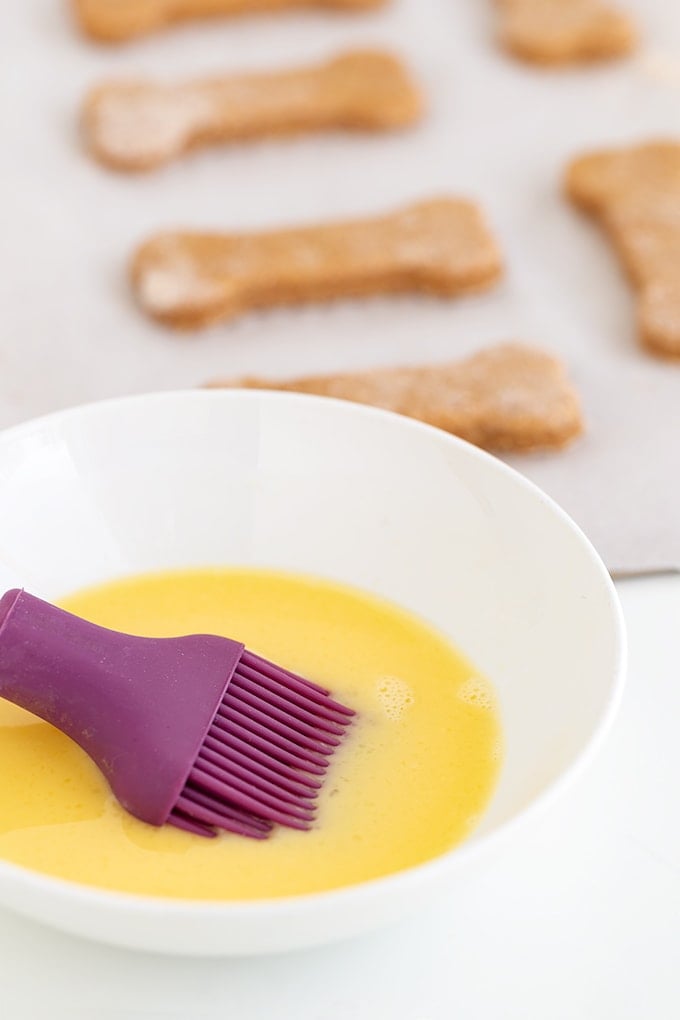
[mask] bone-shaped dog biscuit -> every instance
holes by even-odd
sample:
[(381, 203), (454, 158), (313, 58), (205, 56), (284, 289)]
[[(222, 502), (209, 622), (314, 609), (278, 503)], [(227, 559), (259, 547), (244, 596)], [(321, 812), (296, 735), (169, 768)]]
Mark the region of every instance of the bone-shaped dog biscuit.
[(668, 357), (680, 357), (680, 143), (661, 142), (620, 150), (604, 151), (585, 156), (572, 163), (567, 174), (567, 192), (574, 202), (600, 220), (616, 247), (629, 276), (639, 293), (639, 317), (641, 340), (650, 351)]
[(83, 31), (92, 38), (102, 42), (121, 42), (165, 27), (175, 23), (194, 20), (262, 12), (275, 12), (297, 8), (317, 8), (353, 12), (369, 10), (382, 6), (387, 0), (72, 0), (76, 17)]
[(224, 235), (181, 233), (160, 235), (142, 245), (132, 263), (132, 283), (141, 306), (150, 316), (177, 328), (195, 328), (231, 318), (252, 308), (399, 292), (426, 292), (447, 297), (488, 287), (499, 277), (502, 266), (498, 249), (475, 204), (462, 200), (445, 198), (426, 201), (381, 218), (345, 222), (266, 233)]
[(635, 27), (629, 17), (602, 0), (496, 0), (500, 14), (500, 40), (510, 52), (527, 61), (542, 64), (561, 64), (585, 62), (612, 58), (630, 52), (636, 41)]
[(583, 425), (578, 397), (568, 381), (562, 364), (549, 354), (518, 344), (508, 344), (489, 349), (458, 363), (420, 367), (390, 368), (357, 373), (303, 378), (280, 384), (253, 378), (231, 382), (217, 382), (210, 385), (282, 390), (329, 396), (379, 407), (422, 420), (459, 436), (484, 448), (505, 452), (562, 447), (582, 432)]
[(368, 51), (344, 54), (319, 66), (277, 73), (236, 75), (174, 85), (161, 85), (143, 81), (112, 83), (99, 87), (86, 98), (83, 116), (84, 133), (91, 152), (103, 163), (118, 170), (148, 170), (171, 160), (189, 149), (231, 141), (336, 128), (363, 130), (388, 130), (408, 125), (418, 118), (422, 109), (419, 93), (402, 64), (388, 53)]

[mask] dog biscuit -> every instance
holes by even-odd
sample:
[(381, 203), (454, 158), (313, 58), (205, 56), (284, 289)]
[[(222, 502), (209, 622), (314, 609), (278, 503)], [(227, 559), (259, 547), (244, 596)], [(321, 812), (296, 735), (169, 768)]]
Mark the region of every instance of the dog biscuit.
[(260, 12), (276, 12), (298, 8), (316, 8), (352, 12), (359, 12), (383, 6), (386, 0), (72, 0), (77, 21), (84, 33), (100, 42), (117, 43), (158, 30), (179, 22)]
[(117, 170), (134, 171), (154, 169), (193, 148), (232, 141), (337, 128), (371, 131), (395, 129), (414, 123), (422, 112), (419, 92), (400, 61), (386, 53), (368, 51), (343, 54), (319, 66), (285, 72), (236, 75), (166, 86), (138, 80), (101, 85), (86, 98), (83, 114), (84, 137), (91, 152), (102, 163)]
[(176, 328), (197, 328), (228, 319), (254, 308), (402, 292), (424, 292), (447, 297), (488, 288), (501, 275), (502, 263), (498, 249), (476, 205), (464, 200), (443, 198), (424, 201), (383, 217), (263, 233), (224, 235), (192, 233), (171, 233), (153, 237), (137, 251), (131, 267), (132, 285), (142, 308), (153, 318)]
[(421, 420), (490, 450), (510, 452), (563, 447), (582, 432), (583, 425), (578, 397), (568, 381), (561, 363), (552, 356), (523, 345), (509, 344), (488, 349), (458, 363), (420, 367), (389, 368), (356, 373), (303, 378), (288, 382), (275, 383), (254, 378), (233, 382), (217, 382), (210, 385), (281, 390), (328, 396), (379, 407)]
[(653, 353), (667, 357), (680, 357), (680, 143), (659, 142), (626, 149), (604, 151), (585, 156), (572, 163), (568, 171), (566, 185), (568, 194), (574, 202), (599, 220), (605, 228), (618, 251), (629, 276), (639, 295), (638, 315), (641, 341)]
[(636, 43), (636, 33), (632, 19), (601, 0), (495, 0), (499, 4), (501, 41), (508, 50), (520, 58), (533, 63), (553, 65), (587, 62), (613, 58), (630, 52)]

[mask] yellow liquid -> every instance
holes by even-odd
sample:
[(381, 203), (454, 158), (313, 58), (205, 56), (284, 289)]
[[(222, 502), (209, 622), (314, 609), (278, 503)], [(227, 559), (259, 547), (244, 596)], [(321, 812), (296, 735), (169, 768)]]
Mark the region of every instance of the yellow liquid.
[(107, 627), (148, 636), (211, 633), (237, 637), (253, 650), (331, 688), (337, 697), (360, 714), (347, 740), (334, 757), (320, 801), (316, 827), (306, 834), (278, 827), (267, 842), (226, 835), (209, 841), (166, 826), (158, 830), (129, 816), (120, 808), (97, 770), (82, 750), (52, 727), (0, 700), (0, 857), (36, 870), (87, 884), (134, 893), (200, 899), (253, 899), (319, 892), (383, 876), (433, 858), (468, 836), (491, 794), (499, 766), (499, 721), (490, 687), (448, 642), (419, 620), (392, 605), (339, 585), (289, 575), (247, 570), (198, 570), (130, 578), (76, 594), (61, 604), (70, 611)]

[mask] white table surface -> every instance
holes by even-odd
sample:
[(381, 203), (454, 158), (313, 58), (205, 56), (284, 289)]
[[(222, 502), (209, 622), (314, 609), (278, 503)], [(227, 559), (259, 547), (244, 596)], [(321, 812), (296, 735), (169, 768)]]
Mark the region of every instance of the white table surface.
[(629, 628), (631, 672), (622, 707), (609, 741), (586, 776), (554, 806), (506, 844), (505, 855), (493, 872), (472, 879), (463, 899), (443, 898), (436, 908), (394, 928), (338, 946), (278, 957), (231, 961), (184, 960), (124, 952), (66, 937), (6, 913), (0, 913), (0, 1015), (4, 1020), (156, 1018), (259, 1020), (610, 1020), (675, 1020), (680, 1014), (680, 739), (680, 576), (623, 582), (619, 587)]

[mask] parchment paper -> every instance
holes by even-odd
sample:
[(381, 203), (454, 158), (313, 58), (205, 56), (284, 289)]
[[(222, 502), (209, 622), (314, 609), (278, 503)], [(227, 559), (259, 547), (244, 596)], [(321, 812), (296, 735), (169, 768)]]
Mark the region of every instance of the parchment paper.
[[(590, 148), (680, 134), (680, 10), (666, 0), (626, 0), (643, 25), (645, 42), (636, 58), (588, 70), (535, 71), (501, 54), (494, 44), (492, 0), (394, 0), (393, 7), (369, 16), (302, 14), (248, 18), (180, 29), (123, 47), (100, 48), (78, 37), (65, 4), (54, 0), (23, 0), (0, 9), (0, 157), (2, 230), (0, 234), (0, 425), (5, 425), (61, 407), (119, 394), (198, 385), (212, 378), (249, 373), (277, 377), (374, 366), (455, 359), (493, 342), (516, 338), (536, 343), (563, 354), (584, 399), (589, 434), (568, 453), (515, 458), (511, 462), (554, 496), (582, 525), (615, 573), (680, 567), (680, 366), (656, 361), (637, 347), (631, 294), (602, 235), (561, 198), (559, 181), (568, 158)], [(490, 294), (454, 303), (404, 298), (257, 314), (193, 337), (179, 336), (151, 325), (133, 306), (126, 283), (125, 266), (132, 248), (150, 232), (168, 228), (260, 228), (389, 209), (413, 198), (442, 191), (480, 200), (503, 245), (509, 271), (503, 284)], [(409, 60), (429, 97), (430, 115), (422, 127), (396, 136), (334, 136), (262, 143), (203, 153), (152, 176), (119, 177), (92, 164), (80, 149), (77, 109), (84, 89), (102, 77), (141, 73), (168, 77), (300, 63), (358, 45), (389, 45)]]

